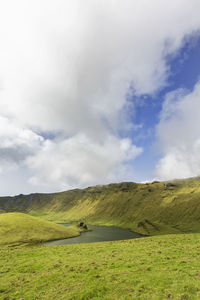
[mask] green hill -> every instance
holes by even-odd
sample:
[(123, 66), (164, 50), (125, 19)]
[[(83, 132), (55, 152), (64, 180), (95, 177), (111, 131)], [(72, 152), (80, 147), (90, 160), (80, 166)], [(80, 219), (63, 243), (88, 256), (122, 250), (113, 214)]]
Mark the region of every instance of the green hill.
[(5, 213), (0, 215), (0, 245), (6, 244), (17, 243), (32, 243), (52, 240), (57, 239), (67, 238), (79, 235), (78, 229), (70, 227), (66, 227), (47, 221), (21, 213)]
[(13, 197), (0, 197), (0, 209), (5, 212), (16, 211), (25, 212), (32, 215), (41, 217), (48, 220), (60, 222), (68, 222), (80, 220), (84, 220), (88, 223), (95, 224), (114, 225), (131, 229), (142, 234), (153, 235), (169, 233), (188, 232), (200, 232), (200, 182), (199, 178), (184, 180), (178, 180), (171, 182), (156, 182), (143, 184), (129, 183), (110, 184), (103, 186), (90, 187), (85, 189), (77, 189), (60, 193), (48, 194), (42, 194), (20, 195)]
[[(50, 194), (42, 194), (20, 195), (13, 197), (1, 197), (0, 202), (0, 299), (117, 299), (199, 299), (200, 295), (199, 283), (200, 273), (199, 253), (200, 243), (200, 178), (193, 179), (170, 182), (157, 182), (144, 184), (128, 183), (112, 184), (104, 186), (98, 186), (80, 190), (78, 189), (60, 193)], [(183, 233), (121, 241), (87, 244), (70, 245), (47, 247), (37, 245), (26, 247), (20, 247), (22, 242), (32, 243), (54, 239), (64, 238), (79, 235), (77, 227), (65, 227), (45, 220), (66, 222), (80, 220), (95, 224), (115, 225), (128, 228), (141, 233), (151, 235), (157, 235), (169, 233)]]

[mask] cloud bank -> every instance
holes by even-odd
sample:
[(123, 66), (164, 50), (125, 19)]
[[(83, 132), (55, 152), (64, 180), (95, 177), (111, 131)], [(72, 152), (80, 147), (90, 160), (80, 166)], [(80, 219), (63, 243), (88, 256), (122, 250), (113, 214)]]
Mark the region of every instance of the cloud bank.
[(200, 108), (200, 82), (198, 82), (192, 92), (185, 91), (180, 89), (172, 92), (166, 96), (166, 99), (163, 105), (163, 109), (161, 115), (160, 122), (157, 127), (157, 132), (159, 147), (163, 157), (159, 162), (157, 166), (157, 175), (162, 179), (185, 178), (195, 176), (199, 176), (200, 172), (200, 134), (199, 130), (200, 126), (200, 120), (199, 116)]
[[(131, 115), (134, 111), (134, 104), (130, 106), (127, 95), (138, 96), (146, 94), (153, 94), (166, 85), (170, 70), (165, 57), (175, 54), (184, 43), (184, 38), (200, 29), (200, 21), (199, 16), (200, 4), (198, 0), (180, 0), (163, 2), (159, 0), (148, 1), (144, 0), (133, 1), (93, 0), (21, 1), (8, 0), (0, 3), (0, 160), (1, 164), (0, 189), (1, 193), (12, 193), (32, 191), (50, 191), (125, 180), (134, 180), (133, 161), (142, 151), (128, 135), (127, 129), (134, 128), (134, 122)], [(15, 179), (18, 185), (14, 184)]]

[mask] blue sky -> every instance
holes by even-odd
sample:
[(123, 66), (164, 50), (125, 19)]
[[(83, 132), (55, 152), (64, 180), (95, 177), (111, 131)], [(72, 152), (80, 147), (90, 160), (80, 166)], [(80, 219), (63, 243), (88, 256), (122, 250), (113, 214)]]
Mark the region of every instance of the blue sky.
[(167, 180), (200, 175), (200, 120), (199, 116), (200, 108), (200, 20), (199, 16), (200, 6), (199, 0), (171, 0), (167, 1), (125, 0), (75, 0), (42, 0), (0, 2), (0, 195), (40, 192), (52, 192), (95, 185), (126, 181)]
[[(159, 113), (161, 112), (163, 103), (165, 99), (166, 94), (177, 89), (182, 88), (186, 89), (189, 91), (193, 90), (200, 77), (200, 36), (198, 32), (195, 35), (187, 38), (183, 45), (175, 55), (168, 57), (167, 62), (170, 69), (170, 75), (168, 79), (167, 86), (162, 89), (152, 96), (145, 96), (145, 101), (137, 100), (138, 105), (136, 105), (133, 122), (144, 125), (137, 131), (137, 135), (134, 134), (133, 139), (136, 140), (136, 145), (144, 149), (142, 154), (135, 159), (134, 164), (137, 175), (137, 181), (145, 181), (154, 178), (155, 165), (159, 160), (161, 156), (159, 152), (154, 146), (156, 140), (155, 133), (155, 128), (159, 121)], [(134, 96), (132, 100), (134, 101)]]

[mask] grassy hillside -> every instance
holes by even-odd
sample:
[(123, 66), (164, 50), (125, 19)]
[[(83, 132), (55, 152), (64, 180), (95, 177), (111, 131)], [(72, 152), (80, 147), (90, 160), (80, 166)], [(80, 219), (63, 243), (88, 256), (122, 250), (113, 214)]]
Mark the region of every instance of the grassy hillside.
[(51, 240), (71, 237), (79, 235), (78, 228), (73, 227), (66, 227), (34, 217), (21, 213), (5, 213), (0, 215), (0, 245), (6, 244), (17, 243), (32, 243)]
[(115, 300), (130, 299), (159, 300), (163, 299), (191, 300), (200, 298), (200, 259), (199, 255), (200, 243), (200, 234), (180, 234), (178, 235), (169, 235), (143, 238), (139, 239), (123, 241), (75, 245), (40, 247), (0, 247), (0, 299), (27, 299), (31, 300), (40, 299), (54, 299), (58, 300), (65, 299), (69, 300), (76, 299)]
[(134, 231), (149, 235), (184, 232), (200, 232), (200, 182), (199, 178), (185, 180), (179, 180), (172, 182), (157, 182), (144, 184), (128, 183), (113, 184), (102, 186), (90, 187), (82, 190), (77, 189), (60, 193), (50, 194), (42, 194), (20, 195), (13, 197), (4, 197), (0, 198), (0, 208), (4, 211), (19, 211), (26, 212), (32, 215), (38, 216), (48, 220), (68, 222), (82, 219), (88, 223), (95, 224), (114, 225), (132, 229)]
[[(53, 194), (42, 194), (20, 195), (13, 197), (0, 197), (0, 299), (83, 299), (125, 299), (175, 299), (183, 300), (200, 298), (199, 282), (200, 278), (200, 259), (199, 255), (200, 243), (200, 203), (200, 180), (198, 178), (167, 183), (157, 182), (146, 184), (127, 183), (113, 184)], [(46, 220), (70, 222), (69, 221), (81, 220), (91, 223), (120, 226), (130, 228), (134, 231), (150, 235), (155, 235), (171, 233), (180, 233), (170, 235), (149, 237), (131, 240), (112, 242), (58, 246), (30, 246), (31, 243), (69, 237), (78, 235), (80, 231), (75, 227), (67, 228)], [(23, 243), (29, 243), (28, 247)], [(196, 232), (184, 234), (191, 231)]]

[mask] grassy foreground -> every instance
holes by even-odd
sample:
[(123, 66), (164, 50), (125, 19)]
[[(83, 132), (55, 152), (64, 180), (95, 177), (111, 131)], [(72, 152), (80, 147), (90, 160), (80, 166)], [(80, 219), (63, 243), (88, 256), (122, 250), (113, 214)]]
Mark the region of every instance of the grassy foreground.
[(182, 300), (191, 299), (199, 299), (200, 295), (200, 234), (180, 234), (142, 238), (133, 240), (100, 243), (43, 247), (39, 246), (31, 247), (12, 247), (4, 246), (0, 247), (0, 299), (8, 300), (24, 298), (25, 300), (40, 299), (58, 300), (63, 299), (105, 299), (110, 300), (114, 299), (118, 300), (123, 299), (178, 299)]
[(6, 244), (21, 243), (33, 243), (52, 240), (72, 237), (80, 235), (78, 228), (74, 227), (66, 227), (50, 222), (34, 217), (21, 213), (5, 213), (0, 215), (0, 245)]

